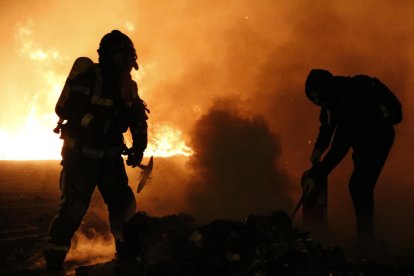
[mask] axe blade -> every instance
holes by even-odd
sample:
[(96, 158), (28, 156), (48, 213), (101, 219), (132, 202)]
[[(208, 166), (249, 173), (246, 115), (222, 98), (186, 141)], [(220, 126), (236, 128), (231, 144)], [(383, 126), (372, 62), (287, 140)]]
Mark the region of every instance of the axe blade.
[(143, 170), (141, 173), (141, 179), (138, 185), (137, 189), (137, 193), (140, 193), (143, 188), (150, 177), (151, 171), (152, 173), (153, 163), (153, 156), (151, 156), (148, 165), (139, 165), (139, 167)]

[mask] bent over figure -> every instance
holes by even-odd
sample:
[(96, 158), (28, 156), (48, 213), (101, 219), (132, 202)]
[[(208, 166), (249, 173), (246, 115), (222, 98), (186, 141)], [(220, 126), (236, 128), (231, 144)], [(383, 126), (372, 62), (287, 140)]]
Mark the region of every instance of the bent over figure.
[[(129, 37), (117, 30), (113, 30), (102, 38), (98, 49), (99, 57), (99, 64), (93, 64), (73, 79), (68, 78), (70, 89), (65, 97), (61, 96), (56, 107), (56, 112), (61, 119), (67, 120), (66, 124), (61, 124), (61, 137), (64, 141), (62, 151), (62, 168), (60, 180), (61, 198), (59, 211), (52, 221), (47, 235), (48, 241), (43, 253), (45, 258), (48, 269), (62, 269), (64, 260), (69, 249), (72, 236), (80, 225), (82, 219), (88, 208), (95, 186), (97, 186), (108, 208), (110, 225), (115, 242), (118, 256), (122, 258), (122, 233), (124, 223), (136, 212), (136, 204), (134, 195), (129, 185), (122, 154), (128, 154), (127, 164), (133, 166), (140, 166), (147, 143), (147, 109), (145, 103), (139, 98), (137, 85), (131, 78), (130, 72), (132, 68), (138, 69), (136, 50)], [(123, 133), (130, 129), (133, 141), (132, 148), (127, 149), (124, 143)]]
[[(311, 157), (311, 161), (314, 165), (310, 176), (315, 179), (325, 177), (338, 165), (352, 147), (353, 151), (352, 156), (354, 167), (349, 183), (349, 187), (356, 218), (357, 236), (360, 243), (368, 243), (372, 241), (373, 235), (374, 193), (374, 188), (394, 140), (394, 129), (393, 125), (399, 123), (402, 119), (401, 104), (391, 91), (379, 80), (365, 75), (358, 75), (353, 77), (333, 76), (330, 72), (320, 69), (313, 69), (308, 75), (305, 86), (306, 95), (313, 103), (321, 107), (319, 133)], [(321, 156), (328, 147), (329, 149), (321, 162)]]

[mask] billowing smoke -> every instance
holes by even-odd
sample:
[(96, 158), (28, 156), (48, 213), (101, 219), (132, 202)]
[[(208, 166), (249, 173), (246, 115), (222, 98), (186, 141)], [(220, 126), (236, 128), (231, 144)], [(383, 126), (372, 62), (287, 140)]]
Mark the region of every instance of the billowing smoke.
[(227, 98), (216, 101), (206, 115), (202, 116), (196, 123), (192, 136), (191, 146), (195, 154), (189, 159), (189, 164), (192, 169), (193, 176), (189, 186), (189, 201), (192, 207), (191, 213), (204, 222), (217, 218), (224, 218), (241, 219), (249, 214), (267, 214), (274, 210), (290, 208), (289, 192), (291, 188), (290, 181), (286, 175), (276, 163), (280, 157), (280, 144), (276, 135), (271, 132), (265, 120), (261, 117), (248, 117), (241, 112), (237, 105), (239, 101), (233, 98)]
[(75, 234), (72, 240), (71, 248), (66, 259), (72, 266), (80, 266), (106, 262), (112, 261), (114, 257), (115, 247), (114, 242), (112, 236), (109, 235), (103, 236), (97, 233), (89, 233), (94, 236), (86, 236), (83, 232), (79, 231), (75, 233)]
[[(2, 6), (0, 21), (2, 33), (0, 90), (3, 107), (0, 113), (0, 131), (18, 130), (31, 110), (29, 106), (35, 102), (38, 107), (31, 112), (40, 116), (52, 114), (59, 91), (50, 94), (51, 79), (64, 79), (74, 59), (79, 56), (89, 56), (97, 61), (96, 49), (101, 36), (113, 29), (120, 29), (131, 37), (138, 50), (140, 71), (133, 73), (139, 84), (141, 95), (151, 110), (149, 127), (161, 124), (172, 126), (182, 131), (184, 137), (190, 141), (196, 152), (186, 169), (182, 164), (167, 166), (168, 162), (155, 162), (153, 179), (138, 197), (138, 206), (155, 214), (192, 210), (202, 213), (194, 201), (184, 201), (188, 197), (207, 203), (209, 196), (230, 204), (238, 196), (240, 213), (228, 213), (229, 216), (240, 216), (253, 211), (252, 202), (257, 203), (257, 212), (272, 207), (285, 206), (284, 195), (296, 200), (300, 193), (299, 182), (300, 174), (310, 166), (308, 159), (318, 128), (318, 109), (304, 97), (304, 79), (311, 68), (325, 68), (338, 75), (368, 74), (379, 78), (392, 89), (402, 102), (404, 110), (404, 120), (397, 128), (396, 142), (376, 188), (378, 230), (384, 237), (413, 245), (414, 213), (410, 211), (414, 197), (412, 159), (414, 155), (413, 109), (414, 95), (411, 91), (413, 85), (414, 5), (413, 1), (276, 1), (272, 0), (208, 1), (104, 1), (72, 1), (6, 1)], [(354, 230), (352, 208), (347, 188), (351, 165), (349, 157), (330, 177), (329, 221), (333, 231), (345, 233), (348, 238)], [(211, 152), (208, 138), (214, 138), (216, 146), (230, 144), (221, 160), (218, 152)], [(218, 98), (237, 100), (237, 106), (228, 111), (216, 103)], [(235, 155), (247, 156), (236, 163), (236, 176), (232, 175), (231, 164), (234, 152), (239, 146), (242, 150)], [(246, 148), (255, 146), (256, 154), (263, 154), (260, 163), (256, 163), (258, 156), (247, 155)], [(266, 188), (270, 191), (261, 202), (248, 197), (262, 193)], [(264, 145), (255, 145), (247, 140), (254, 132)], [(238, 142), (230, 141), (231, 131), (241, 131), (246, 137), (236, 137)], [(298, 187), (282, 196), (290, 183), (285, 173)], [(252, 194), (247, 179), (260, 184)], [(266, 174), (264, 168), (273, 168), (273, 173)], [(252, 166), (252, 170), (240, 171), (247, 165)], [(198, 177), (187, 181), (190, 174)], [(204, 216), (213, 216), (218, 209)], [(260, 183), (260, 177), (270, 179)], [(211, 130), (201, 123), (210, 124)], [(211, 137), (200, 135), (208, 132)], [(47, 131), (54, 129), (52, 123)], [(207, 211), (213, 206), (204, 206)]]

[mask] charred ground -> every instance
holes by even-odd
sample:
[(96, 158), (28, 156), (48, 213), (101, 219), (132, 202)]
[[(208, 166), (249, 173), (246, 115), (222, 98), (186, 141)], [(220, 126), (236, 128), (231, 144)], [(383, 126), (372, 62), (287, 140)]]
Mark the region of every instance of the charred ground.
[[(0, 232), (0, 270), (2, 274), (9, 275), (41, 275), (37, 271), (42, 265), (40, 250), (43, 236), (46, 232), (50, 221), (58, 207), (59, 198), (58, 181), (60, 168), (59, 161), (24, 161), (14, 162), (4, 161), (0, 163), (1, 178), (0, 213), (2, 220)], [(66, 267), (69, 274), (75, 274), (75, 268), (100, 263), (104, 263), (92, 269), (104, 268), (108, 269), (114, 265), (111, 261), (114, 255), (114, 249), (110, 235), (107, 221), (106, 208), (100, 196), (95, 193), (90, 208), (79, 231), (73, 240), (70, 256)], [(184, 203), (178, 199), (169, 199), (163, 196), (157, 200), (155, 195), (160, 188), (163, 177), (159, 179), (155, 174), (153, 179), (149, 182), (143, 193), (137, 196), (139, 209), (148, 211), (151, 216), (141, 217), (151, 221), (159, 221), (153, 225), (153, 239), (148, 239), (148, 246), (154, 246), (150, 243), (157, 240), (157, 232), (161, 238), (164, 231), (175, 223), (170, 223), (167, 228), (163, 226), (162, 216), (177, 214), (181, 211), (186, 211)], [(210, 245), (215, 243), (223, 237), (231, 243), (238, 244), (247, 236), (242, 234), (245, 228), (243, 220), (233, 220), (217, 217), (212, 222), (201, 225), (191, 225), (197, 228)], [(295, 220), (292, 228), (288, 223), (284, 233), (291, 237), (299, 237), (292, 244), (306, 244), (308, 251), (321, 252), (330, 257), (335, 256), (334, 261), (324, 262), (325, 266), (339, 270), (350, 271), (361, 268), (360, 264), (347, 263), (349, 250), (345, 249), (345, 256), (341, 255), (341, 249), (334, 254), (331, 248), (336, 248), (335, 244), (318, 247), (313, 243), (306, 243), (301, 228), (297, 229)], [(366, 269), (380, 269), (384, 271), (394, 272), (390, 275), (407, 275), (402, 268), (412, 264), (414, 254), (407, 250), (399, 251), (391, 250), (385, 259), (380, 263), (365, 265)], [(155, 169), (162, 175), (172, 168), (177, 172), (185, 168), (180, 160), (157, 159)], [(208, 250), (219, 250), (232, 254), (222, 255), (222, 261), (235, 260), (243, 254), (229, 250), (225, 246), (220, 249), (214, 249), (214, 245), (205, 250), (197, 251), (201, 254), (212, 253)], [(136, 189), (136, 172), (128, 171), (133, 189)], [(308, 269), (321, 269), (308, 264), (308, 266), (301, 267), (301, 271)], [(165, 269), (169, 266), (155, 266), (150, 269)], [(268, 216), (257, 216), (265, 221), (271, 217), (269, 212)], [(170, 184), (179, 185), (166, 182), (165, 187), (174, 191)], [(238, 269), (237, 262), (232, 262), (233, 269)], [(207, 254), (203, 259), (213, 258), (211, 254)], [(181, 181), (189, 180), (182, 176)], [(229, 239), (226, 235), (230, 235), (234, 240)], [(172, 212), (167, 212), (169, 205)], [(281, 264), (273, 261), (272, 265)], [(139, 239), (146, 236), (142, 233)], [(197, 236), (193, 235), (193, 239), (197, 240)], [(262, 239), (264, 235), (258, 235)], [(343, 246), (343, 242), (337, 245)]]

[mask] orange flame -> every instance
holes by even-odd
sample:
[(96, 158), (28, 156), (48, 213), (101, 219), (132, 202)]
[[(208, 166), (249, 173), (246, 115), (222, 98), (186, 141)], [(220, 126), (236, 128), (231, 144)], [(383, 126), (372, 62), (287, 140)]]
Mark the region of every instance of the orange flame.
[[(57, 160), (61, 158), (60, 153), (62, 145), (62, 141), (52, 131), (58, 117), (52, 113), (42, 113), (37, 110), (36, 105), (32, 106), (26, 119), (26, 123), (20, 127), (20, 129), (14, 132), (0, 129), (0, 160)], [(192, 155), (192, 150), (184, 142), (181, 131), (168, 125), (156, 125), (149, 128), (149, 141), (147, 149), (144, 154), (145, 156), (168, 157), (179, 155), (188, 156)]]
[(146, 155), (149, 156), (169, 157), (177, 155), (189, 156), (193, 153), (192, 149), (187, 146), (183, 140), (181, 131), (170, 126), (166, 125), (159, 125), (154, 127), (150, 128), (150, 136), (148, 148), (145, 152)]
[[(19, 27), (16, 33), (16, 40), (19, 46), (17, 51), (22, 59), (32, 64), (34, 75), (38, 76), (36, 81), (40, 82), (39, 87), (32, 87), (31, 91), (39, 91), (38, 94), (24, 96), (32, 100), (26, 107), (27, 113), (19, 116), (24, 119), (24, 124), (19, 124), (18, 128), (3, 126), (0, 127), (0, 160), (57, 160), (61, 158), (60, 153), (62, 145), (62, 141), (51, 131), (56, 125), (58, 118), (54, 111), (54, 107), (62, 89), (66, 78), (65, 74), (56, 72), (57, 65), (68, 64), (72, 62), (70, 58), (64, 57), (55, 48), (42, 49), (37, 42), (33, 39), (35, 23), (30, 19), (27, 24)], [(147, 156), (167, 157), (177, 155), (189, 156), (193, 152), (186, 145), (179, 130), (168, 125), (159, 125), (155, 124), (150, 126), (149, 133), (149, 144), (145, 154)], [(128, 28), (132, 30), (135, 26), (129, 22)], [(133, 74), (133, 78), (137, 78), (137, 74)]]
[(47, 122), (54, 121), (49, 118), (49, 114), (44, 114), (36, 115), (36, 111), (33, 106), (28, 115), (25, 125), (20, 127), (20, 130), (14, 132), (0, 129), (0, 159), (5, 160), (40, 160), (49, 159), (51, 160), (60, 159), (60, 151), (63, 141), (52, 135), (50, 126)]

